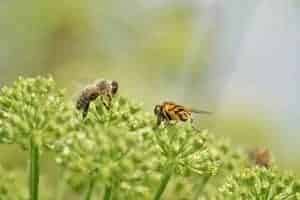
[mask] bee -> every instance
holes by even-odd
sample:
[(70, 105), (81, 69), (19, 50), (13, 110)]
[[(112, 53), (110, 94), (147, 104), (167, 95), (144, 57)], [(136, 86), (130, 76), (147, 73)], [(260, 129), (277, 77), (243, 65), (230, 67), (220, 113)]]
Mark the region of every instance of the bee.
[(250, 161), (251, 161), (256, 165), (262, 167), (264, 167), (269, 168), (271, 165), (271, 155), (270, 151), (266, 148), (256, 148), (256, 149), (249, 151), (249, 156), (248, 154)]
[(173, 102), (167, 101), (165, 102), (164, 102), (160, 105), (156, 105), (154, 108), (154, 113), (157, 117), (157, 124), (158, 126), (163, 122), (169, 123), (171, 121), (176, 121), (176, 122), (180, 121), (185, 122), (189, 120), (192, 122), (193, 121), (192, 117), (192, 113), (203, 114), (211, 114), (211, 112), (201, 110), (197, 110), (185, 107), (181, 105), (179, 105)]
[(101, 80), (99, 80), (95, 82), (95, 83), (88, 86), (83, 89), (80, 94), (76, 102), (76, 107), (78, 110), (82, 110), (83, 114), (82, 115), (84, 119), (87, 116), (89, 108), (91, 102), (96, 100), (99, 96), (100, 97), (103, 104), (106, 108), (106, 109), (110, 109), (111, 105), (112, 99), (117, 93), (119, 88), (119, 85), (117, 81)]

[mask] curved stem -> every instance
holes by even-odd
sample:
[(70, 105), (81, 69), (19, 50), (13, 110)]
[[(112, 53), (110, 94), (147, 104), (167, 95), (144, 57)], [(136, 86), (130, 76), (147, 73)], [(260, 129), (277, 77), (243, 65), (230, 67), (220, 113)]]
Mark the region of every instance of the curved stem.
[(112, 190), (112, 186), (106, 185), (105, 190), (104, 196), (103, 200), (110, 200), (111, 198)]
[(88, 186), (87, 192), (84, 199), (87, 200), (91, 200), (93, 191), (95, 184), (95, 180), (93, 179), (91, 179)]
[(172, 170), (168, 170), (170, 171), (166, 171), (166, 172), (161, 179), (159, 187), (157, 191), (153, 200), (160, 200), (162, 195), (165, 190), (172, 175)]
[(33, 138), (31, 138), (30, 143), (30, 171), (29, 184), (30, 196), (30, 200), (38, 200), (39, 178), (39, 151), (38, 146), (34, 143)]

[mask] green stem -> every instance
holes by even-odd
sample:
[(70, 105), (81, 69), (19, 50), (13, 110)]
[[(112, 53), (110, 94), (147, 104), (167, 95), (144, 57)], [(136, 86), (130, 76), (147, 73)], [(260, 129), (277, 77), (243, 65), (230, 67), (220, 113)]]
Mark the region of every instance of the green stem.
[(172, 175), (172, 170), (168, 171), (166, 171), (166, 172), (161, 179), (159, 187), (157, 191), (153, 200), (160, 200), (162, 195), (165, 190)]
[(205, 187), (209, 181), (211, 176), (210, 175), (206, 175), (208, 176), (203, 177), (202, 181), (197, 186), (198, 189), (197, 190), (194, 197), (195, 200), (198, 199), (198, 198), (205, 188)]
[(39, 151), (38, 147), (34, 142), (33, 138), (31, 138), (30, 143), (30, 176), (29, 180), (30, 184), (29, 186), (30, 194), (30, 200), (38, 200), (39, 178)]
[(88, 184), (88, 189), (86, 195), (85, 196), (85, 200), (91, 200), (93, 191), (95, 184), (95, 179), (91, 179), (89, 185)]
[(105, 190), (104, 196), (103, 200), (110, 200), (111, 198), (112, 190), (112, 186), (106, 185)]

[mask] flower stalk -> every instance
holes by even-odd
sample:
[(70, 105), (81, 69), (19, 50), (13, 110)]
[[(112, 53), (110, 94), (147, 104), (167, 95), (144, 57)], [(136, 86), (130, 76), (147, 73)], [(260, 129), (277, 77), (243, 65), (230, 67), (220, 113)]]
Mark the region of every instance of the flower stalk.
[(159, 187), (155, 195), (153, 200), (160, 200), (170, 180), (172, 175), (172, 170), (167, 170), (163, 176), (162, 176)]
[(93, 192), (93, 191), (95, 184), (95, 180), (96, 179), (92, 178), (89, 183), (88, 187), (87, 192), (84, 199), (87, 200), (91, 200)]
[(207, 176), (204, 176), (200, 183), (198, 183), (196, 187), (197, 187), (197, 189), (195, 193), (194, 198), (195, 200), (199, 199), (199, 197), (204, 190), (209, 181), (211, 177), (210, 175), (205, 175)]
[(30, 140), (30, 175), (29, 179), (30, 185), (29, 183), (30, 196), (30, 200), (38, 200), (39, 192), (38, 193), (39, 189), (39, 149), (37, 145), (35, 143), (32, 137)]
[(105, 189), (104, 198), (102, 199), (106, 200), (110, 200), (111, 198), (112, 190), (112, 186), (106, 185)]

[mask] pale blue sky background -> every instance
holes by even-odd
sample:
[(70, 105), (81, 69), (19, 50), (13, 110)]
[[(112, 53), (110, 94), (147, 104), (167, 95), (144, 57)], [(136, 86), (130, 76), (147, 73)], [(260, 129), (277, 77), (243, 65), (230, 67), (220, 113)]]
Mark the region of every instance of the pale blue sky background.
[[(231, 109), (236, 105), (244, 105), (246, 110), (249, 105), (249, 112), (253, 112), (252, 108), (257, 107), (263, 114), (277, 125), (279, 134), (285, 146), (289, 146), (288, 150), (300, 155), (299, 144), (300, 146), (300, 33), (300, 8), (296, 6), (295, 1), (283, 0), (243, 1), (235, 1), (231, 0), (221, 5), (222, 14), (215, 22), (223, 25), (219, 27), (220, 33), (217, 38), (216, 47), (217, 51), (210, 79), (213, 85), (215, 85), (218, 97), (218, 106), (220, 111), (227, 113), (239, 112)], [(214, 2), (218, 5), (218, 0)], [(229, 4), (233, 6), (226, 6)]]

